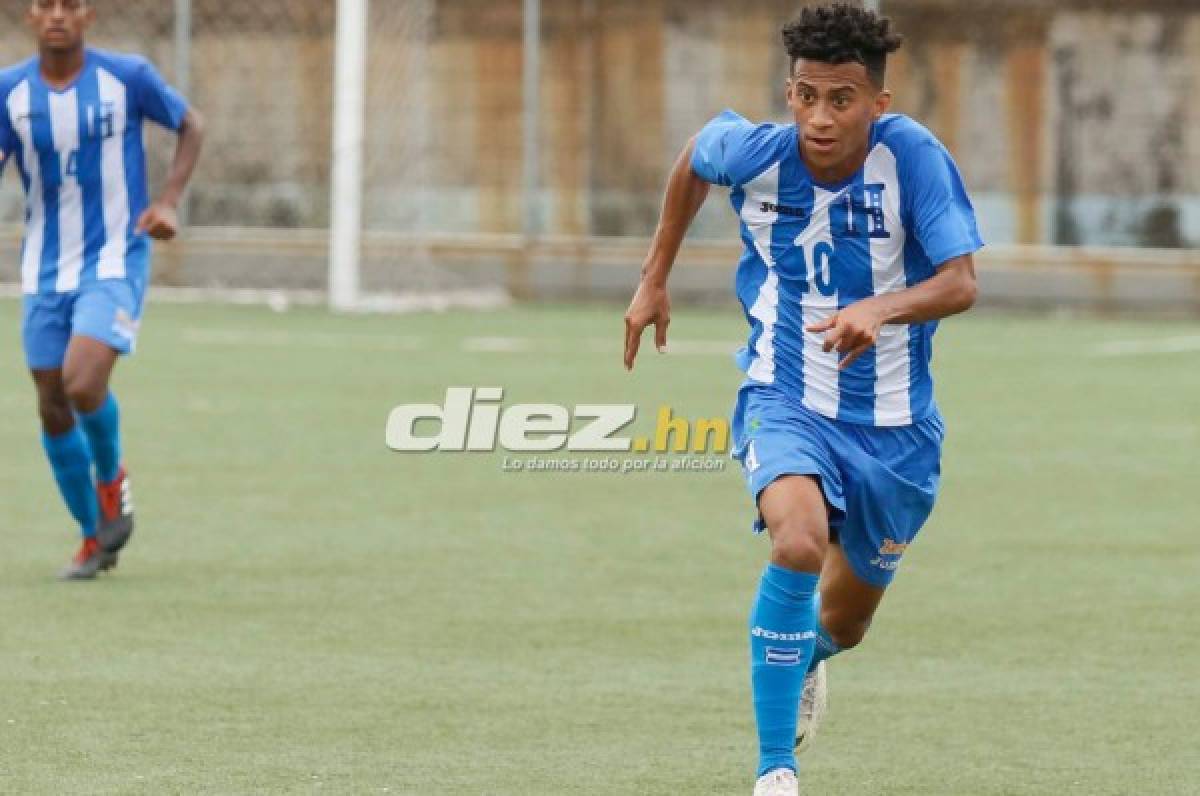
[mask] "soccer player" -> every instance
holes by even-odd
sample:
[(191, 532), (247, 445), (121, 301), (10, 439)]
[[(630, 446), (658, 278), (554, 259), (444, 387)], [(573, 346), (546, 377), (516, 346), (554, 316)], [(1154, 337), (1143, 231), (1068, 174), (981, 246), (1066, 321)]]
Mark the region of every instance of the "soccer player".
[[(37, 39), (39, 55), (0, 72), (0, 173), (10, 159), (20, 172), (27, 199), (25, 238), (21, 256), (24, 351), (36, 388), (46, 454), (65, 504), (81, 529), (83, 544), (59, 577), (86, 580), (116, 564), (117, 554), (134, 530), (129, 476), (122, 462), (118, 404), (108, 385), (117, 357), (134, 351), (150, 269), (150, 239), (171, 240), (178, 229), (177, 208), (198, 158), (203, 136), (203, 121), (143, 58), (86, 48), (83, 37), (96, 18), (92, 0), (32, 0), (25, 16)], [(156, 202), (148, 202), (142, 124), (146, 118), (178, 134), (178, 144), (165, 187)]]
[(808, 9), (782, 30), (791, 68), (785, 93), (794, 124), (754, 124), (727, 110), (708, 123), (687, 145), (670, 173), (662, 215), (626, 318), (625, 366), (632, 369), (644, 328), (654, 324), (656, 345), (663, 350), (670, 313), (667, 279), (686, 231), (713, 184), (729, 187), (746, 249), (737, 268), (736, 291), (750, 326), (749, 344), (737, 356), (746, 378), (737, 396), (733, 419), (735, 450), (757, 509), (756, 530), (768, 530), (772, 549), (750, 614), (751, 685), (760, 748), (756, 796), (791, 796), (798, 793), (796, 751), (811, 739), (825, 701), (824, 660), (860, 643), (904, 553), (931, 512), (938, 487), (944, 427), (933, 397), (930, 369), (931, 344), (938, 320), (969, 309), (977, 296), (972, 254), (982, 246), (971, 204), (949, 152), (927, 129), (905, 116), (887, 113), (892, 97), (884, 87), (886, 57), (902, 44), (885, 17), (842, 3)]

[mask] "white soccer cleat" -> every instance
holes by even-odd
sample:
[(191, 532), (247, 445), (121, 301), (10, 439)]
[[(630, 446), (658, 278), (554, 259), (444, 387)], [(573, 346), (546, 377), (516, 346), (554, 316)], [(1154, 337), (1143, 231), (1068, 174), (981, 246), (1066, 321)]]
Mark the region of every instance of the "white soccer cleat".
[(827, 682), (825, 661), (822, 661), (805, 679), (799, 707), (795, 747), (797, 755), (803, 753), (813, 744), (817, 731), (827, 709)]
[(780, 768), (771, 771), (758, 778), (752, 796), (799, 796), (797, 775), (789, 768)]

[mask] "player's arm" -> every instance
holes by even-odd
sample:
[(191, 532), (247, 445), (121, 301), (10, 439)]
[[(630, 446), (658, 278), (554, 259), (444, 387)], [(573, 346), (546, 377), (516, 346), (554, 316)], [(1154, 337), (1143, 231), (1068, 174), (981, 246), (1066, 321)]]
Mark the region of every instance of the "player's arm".
[(973, 255), (965, 254), (943, 263), (932, 277), (917, 285), (897, 292), (879, 295), (854, 303), (820, 323), (807, 327), (811, 333), (827, 332), (823, 348), (827, 352), (835, 350), (843, 355), (838, 368), (843, 369), (876, 344), (881, 327), (885, 324), (911, 324), (938, 320), (966, 311), (974, 304), (977, 294)]
[(171, 240), (178, 232), (178, 206), (193, 173), (201, 152), (205, 135), (204, 117), (193, 108), (188, 108), (178, 130), (176, 149), (165, 185), (158, 199), (145, 210), (138, 220), (137, 233), (145, 233), (158, 240)]
[(641, 280), (625, 316), (624, 365), (631, 370), (638, 352), (642, 333), (649, 324), (655, 325), (655, 345), (661, 353), (664, 349), (670, 317), (670, 305), (667, 287), (667, 280), (687, 231), (708, 195), (710, 184), (695, 173), (691, 163), (697, 139), (693, 136), (676, 161), (669, 176), (660, 218), (641, 272)]

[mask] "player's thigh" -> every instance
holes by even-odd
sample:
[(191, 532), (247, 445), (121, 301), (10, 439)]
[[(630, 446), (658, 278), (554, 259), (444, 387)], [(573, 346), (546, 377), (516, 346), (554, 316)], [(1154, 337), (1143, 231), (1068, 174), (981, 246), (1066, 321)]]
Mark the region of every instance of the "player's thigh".
[(841, 648), (849, 648), (857, 645), (865, 635), (885, 593), (885, 588), (868, 583), (856, 574), (840, 544), (831, 544), (826, 554), (821, 576), (821, 624)]
[(63, 368), (63, 385), (72, 404), (78, 411), (89, 412), (95, 411), (103, 402), (107, 394), (109, 382), (119, 353), (108, 344), (84, 335), (73, 335), (69, 343)]
[[(770, 388), (756, 386), (740, 389), (733, 417), (734, 447), (733, 456), (741, 465), (747, 488), (759, 511), (755, 530), (770, 526), (772, 533), (779, 537), (781, 526), (799, 524), (828, 539), (829, 515), (838, 520), (843, 516), (844, 503), (841, 475), (834, 461), (825, 421), (798, 407)], [(763, 510), (764, 498), (768, 503), (765, 514)]]
[(139, 284), (127, 279), (107, 279), (92, 282), (82, 287), (74, 305), (71, 322), (72, 337), (86, 337), (104, 344), (120, 355), (130, 354), (134, 351), (140, 326), (142, 307), (142, 289)]
[(774, 480), (761, 491), (758, 500), (758, 508), (772, 541), (772, 563), (798, 571), (820, 572), (825, 558), (829, 537), (828, 506), (817, 475), (784, 475)]
[(74, 296), (67, 294), (50, 294), (46, 295), (28, 295), (23, 298), (22, 341), (27, 365), (31, 371), (60, 371), (70, 339)]
[(119, 356), (133, 352), (140, 321), (141, 299), (135, 286), (129, 280), (100, 280), (84, 287), (76, 301), (72, 317), (72, 334), (63, 365), (65, 383), (68, 394), (76, 407), (84, 411), (92, 411), (104, 400), (113, 368)]

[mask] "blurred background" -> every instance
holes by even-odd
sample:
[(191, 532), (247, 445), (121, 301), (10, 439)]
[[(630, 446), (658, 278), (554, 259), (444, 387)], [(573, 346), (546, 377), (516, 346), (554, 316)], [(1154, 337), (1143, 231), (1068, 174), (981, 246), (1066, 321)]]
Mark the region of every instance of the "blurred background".
[[(361, 278), (365, 293), (487, 289), (523, 298), (625, 296), (654, 223), (666, 173), (681, 145), (711, 116), (728, 106), (755, 120), (786, 120), (782, 86), (787, 69), (778, 29), (805, 4), (789, 0), (734, 4), (714, 0), (378, 0), (369, 4), (365, 38)], [(952, 150), (966, 176), (987, 242), (985, 298), (997, 302), (1200, 311), (1200, 261), (1185, 250), (1200, 241), (1200, 107), (1188, 100), (1200, 90), (1200, 7), (1187, 0), (885, 0), (880, 4), (908, 40), (889, 68), (897, 109), (926, 123)], [(322, 290), (326, 285), (331, 196), (337, 4), (328, 0), (269, 0), (235, 5), (217, 0), (125, 0), (101, 7), (94, 44), (148, 54), (207, 116), (212, 133), (186, 212), (192, 228), (185, 244), (159, 256), (158, 279), (170, 285)], [(683, 258), (707, 267), (681, 268), (677, 291), (684, 298), (709, 299), (725, 294), (737, 230), (723, 202), (708, 203)], [(13, 1), (0, 10), (0, 62), (16, 62), (32, 50), (21, 19), (25, 3)], [(19, 186), (10, 179), (0, 192), (0, 222), (11, 225), (21, 216)], [(168, 155), (166, 136), (157, 136), (159, 174)], [(12, 258), (0, 267), (0, 280), (14, 280)], [(538, 47), (523, 46), (531, 29)]]

